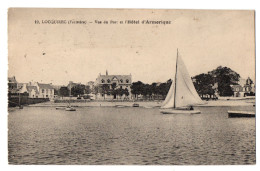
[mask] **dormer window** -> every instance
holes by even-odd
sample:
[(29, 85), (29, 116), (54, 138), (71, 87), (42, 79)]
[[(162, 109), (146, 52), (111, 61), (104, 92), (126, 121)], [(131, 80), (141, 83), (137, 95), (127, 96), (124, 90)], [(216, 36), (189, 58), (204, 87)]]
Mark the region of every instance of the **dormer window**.
[(129, 80), (127, 78), (126, 83), (129, 83)]
[(102, 78), (101, 83), (105, 83), (105, 80), (103, 79)]
[(124, 80), (120, 79), (120, 82), (123, 83), (123, 81)]
[(108, 79), (107, 82), (108, 83), (112, 82)]

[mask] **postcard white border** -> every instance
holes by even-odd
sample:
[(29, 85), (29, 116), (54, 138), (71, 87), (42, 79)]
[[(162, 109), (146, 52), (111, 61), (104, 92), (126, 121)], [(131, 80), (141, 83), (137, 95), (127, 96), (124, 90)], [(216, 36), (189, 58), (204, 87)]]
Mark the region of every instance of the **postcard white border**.
[[(117, 0), (97, 0), (93, 1), (75, 0), (74, 1), (68, 0), (26, 0), (12, 1), (2, 0), (0, 6), (0, 72), (0, 76), (1, 80), (0, 85), (0, 136), (1, 143), (0, 148), (0, 164), (1, 170), (23, 170), (30, 171), (52, 169), (61, 169), (66, 171), (71, 169), (82, 170), (111, 170), (115, 171), (128, 170), (148, 170), (152, 171), (163, 170), (189, 170), (202, 171), (211, 170), (215, 171), (220, 170), (226, 170), (235, 169), (236, 171), (253, 170), (259, 170), (259, 150), (257, 150), (257, 165), (249, 166), (18, 166), (8, 165), (7, 142), (7, 71), (8, 67), (7, 52), (7, 11), (9, 7), (36, 7), (45, 8), (43, 7), (52, 8), (127, 8), (150, 9), (229, 9), (256, 10), (256, 28), (259, 26), (257, 15), (259, 8), (257, 5), (257, 0), (234, 0), (230, 1), (224, 0), (217, 0), (213, 1), (205, 0), (181, 0), (177, 2), (172, 0), (150, 0), (146, 1), (136, 0), (127, 1)], [(257, 148), (259, 144), (259, 127), (256, 123), (257, 141)], [(256, 29), (256, 38), (259, 37)], [(256, 79), (256, 85), (258, 85), (258, 79)], [(258, 67), (257, 70), (256, 76), (258, 76)], [(256, 43), (256, 49), (259, 49), (257, 45)], [(256, 65), (260, 63), (257, 60)], [(257, 108), (259, 104), (257, 100)]]

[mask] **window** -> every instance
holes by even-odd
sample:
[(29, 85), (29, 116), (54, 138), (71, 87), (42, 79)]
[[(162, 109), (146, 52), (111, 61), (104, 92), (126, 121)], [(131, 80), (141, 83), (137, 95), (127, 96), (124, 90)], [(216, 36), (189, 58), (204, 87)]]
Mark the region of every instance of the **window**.
[(123, 81), (124, 80), (120, 79), (120, 82), (123, 83)]
[(48, 89), (46, 89), (46, 93), (48, 94)]
[(126, 83), (129, 83), (129, 80), (127, 78)]
[(122, 86), (119, 87), (122, 89)]
[(103, 83), (105, 83), (105, 80), (103, 79), (100, 81)]
[(48, 97), (48, 95), (45, 96)]
[(108, 78), (107, 83), (110, 83), (110, 80)]
[(44, 89), (42, 89), (42, 93), (44, 93)]

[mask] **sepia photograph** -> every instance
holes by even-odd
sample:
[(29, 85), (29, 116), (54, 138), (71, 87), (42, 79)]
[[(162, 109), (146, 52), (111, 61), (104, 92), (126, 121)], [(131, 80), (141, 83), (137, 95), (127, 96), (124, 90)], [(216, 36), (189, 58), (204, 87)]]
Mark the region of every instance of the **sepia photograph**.
[(256, 98), (255, 10), (212, 10), (184, 9), (140, 9), (64, 8), (8, 8), (8, 76), (7, 80), (8, 86), (8, 165), (15, 165), (256, 165)]

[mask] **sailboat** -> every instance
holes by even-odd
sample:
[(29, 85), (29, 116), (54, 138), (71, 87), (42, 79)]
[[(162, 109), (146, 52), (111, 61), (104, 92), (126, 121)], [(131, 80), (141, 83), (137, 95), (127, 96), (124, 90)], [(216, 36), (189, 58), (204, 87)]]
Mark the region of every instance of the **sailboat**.
[(189, 75), (185, 65), (178, 53), (178, 49), (177, 48), (176, 68), (175, 77), (172, 83), (166, 98), (161, 106), (161, 113), (166, 114), (181, 114), (185, 113), (190, 114), (197, 114), (201, 112), (198, 110), (194, 110), (192, 106), (200, 104), (204, 104), (196, 91), (192, 81), (190, 75)]

